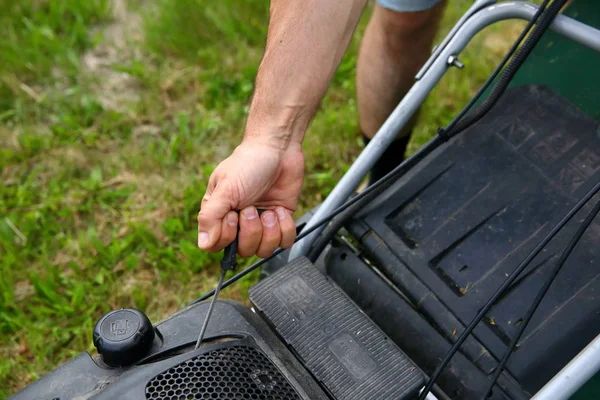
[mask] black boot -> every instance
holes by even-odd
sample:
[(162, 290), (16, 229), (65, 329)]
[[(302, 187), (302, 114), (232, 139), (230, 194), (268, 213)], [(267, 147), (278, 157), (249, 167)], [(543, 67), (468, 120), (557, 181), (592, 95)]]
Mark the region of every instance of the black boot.
[[(409, 134), (401, 138), (395, 139), (380, 157), (372, 168), (370, 172), (369, 184), (370, 186), (395, 168), (404, 160), (404, 156), (411, 136), (410, 132)], [(363, 141), (365, 146), (371, 141), (363, 133)]]

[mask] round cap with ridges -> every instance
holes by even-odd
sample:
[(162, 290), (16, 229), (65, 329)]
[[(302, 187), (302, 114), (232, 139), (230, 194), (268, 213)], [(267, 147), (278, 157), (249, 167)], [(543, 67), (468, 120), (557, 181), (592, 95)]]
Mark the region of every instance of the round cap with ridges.
[(150, 321), (145, 314), (138, 310), (134, 309), (122, 309), (120, 310), (112, 311), (103, 316), (96, 324), (93, 334), (93, 342), (103, 360), (107, 365), (114, 366), (126, 366), (132, 364), (146, 356), (152, 345), (155, 335), (154, 329)]

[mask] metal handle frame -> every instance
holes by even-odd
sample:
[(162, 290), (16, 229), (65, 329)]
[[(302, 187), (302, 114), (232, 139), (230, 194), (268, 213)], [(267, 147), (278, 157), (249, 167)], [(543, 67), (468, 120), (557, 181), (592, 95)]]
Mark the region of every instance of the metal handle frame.
[[(528, 2), (518, 1), (503, 2), (496, 4), (494, 0), (477, 0), (453, 28), (440, 45), (435, 48), (431, 56), (417, 75), (415, 83), (352, 165), (308, 222), (305, 228), (310, 228), (346, 201), (381, 155), (393, 141), (396, 135), (404, 126), (423, 103), (427, 96), (450, 67), (454, 65), (461, 51), (467, 46), (474, 36), (486, 27), (499, 21), (514, 19), (531, 20), (538, 9), (537, 5)], [(600, 362), (589, 363), (589, 359), (600, 360), (600, 346), (594, 341), (582, 351), (587, 357), (577, 356), (562, 370), (535, 396), (536, 400), (557, 400), (566, 399), (579, 388), (600, 369)], [(551, 30), (600, 53), (600, 30), (596, 29), (564, 15), (558, 15), (550, 26)], [(312, 244), (323, 228), (320, 228), (294, 245), (290, 254), (290, 260), (306, 255)], [(586, 379), (572, 380), (574, 372)], [(557, 382), (561, 388), (560, 392), (556, 392)]]
[[(511, 1), (488, 6), (478, 10), (462, 23), (453, 36), (437, 55), (432, 55), (430, 66), (415, 83), (369, 143), (361, 153), (306, 225), (307, 229), (328, 215), (336, 208), (346, 201), (380, 156), (395, 138), (396, 134), (408, 121), (421, 105), (427, 96), (473, 37), (487, 26), (499, 21), (511, 19), (531, 20), (539, 6), (527, 2)], [(549, 28), (600, 53), (600, 31), (566, 16), (559, 15)], [(295, 244), (290, 255), (290, 260), (306, 254), (311, 245), (323, 228), (321, 228)]]

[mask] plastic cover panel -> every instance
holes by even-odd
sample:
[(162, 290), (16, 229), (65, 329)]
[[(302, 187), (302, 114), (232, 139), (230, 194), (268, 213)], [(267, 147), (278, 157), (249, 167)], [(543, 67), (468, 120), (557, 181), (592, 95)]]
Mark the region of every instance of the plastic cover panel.
[(371, 400), (406, 399), (415, 394), (423, 383), (422, 374), (401, 350), (397, 348), (381, 330), (360, 311), (351, 301), (305, 258), (299, 258), (259, 283), (250, 290), (250, 298), (255, 306), (275, 328), (281, 336), (296, 352), (316, 378), (338, 399), (350, 400), (367, 399)]
[[(376, 259), (382, 253), (378, 246), (389, 248), (395, 259), (378, 260), (383, 271), (418, 304), (421, 312), (452, 340), (452, 332), (460, 331), (474, 316), (483, 304), (540, 240), (584, 193), (600, 180), (600, 143), (598, 123), (545, 86), (529, 85), (509, 89), (494, 108), (482, 120), (412, 171), (365, 211), (359, 220), (381, 240), (368, 243), (363, 233), (363, 244), (370, 248)], [(600, 254), (600, 227), (598, 219), (590, 227), (569, 259), (530, 323), (508, 365), (509, 370), (529, 391), (534, 391), (600, 332), (600, 303), (596, 294), (600, 292), (600, 270), (597, 266)], [(591, 208), (589, 203), (540, 254), (490, 312), (485, 322), (475, 330), (475, 337), (497, 358), (501, 356), (542, 284), (581, 221)], [(451, 319), (426, 309), (433, 299), (444, 304), (448, 315), (460, 322), (452, 326), (443, 322)], [(409, 283), (408, 275), (417, 277), (422, 284)]]

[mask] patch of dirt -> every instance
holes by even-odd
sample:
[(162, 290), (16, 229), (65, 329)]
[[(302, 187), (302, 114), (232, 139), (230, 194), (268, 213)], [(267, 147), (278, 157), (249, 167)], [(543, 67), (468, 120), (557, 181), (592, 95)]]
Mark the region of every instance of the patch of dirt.
[(18, 281), (14, 286), (13, 294), (16, 301), (21, 301), (31, 296), (35, 293), (35, 289), (29, 280)]
[(160, 128), (157, 126), (149, 124), (143, 124), (135, 127), (133, 129), (132, 133), (134, 138), (138, 138), (148, 136), (157, 136), (160, 132)]
[(5, 148), (20, 149), (20, 145), (18, 139), (18, 131), (13, 129), (9, 129), (5, 126), (0, 126), (0, 148)]
[(130, 74), (114, 70), (116, 65), (123, 65), (133, 59), (140, 59), (140, 44), (144, 39), (142, 24), (142, 18), (139, 14), (128, 9), (125, 0), (112, 0), (114, 22), (91, 32), (92, 36), (97, 33), (102, 35), (101, 43), (83, 55), (82, 60), (84, 74), (92, 78), (95, 83), (93, 89), (100, 103), (106, 108), (126, 113), (140, 98), (138, 80)]
[(88, 170), (93, 163), (91, 163), (89, 152), (86, 154), (85, 150), (79, 147), (75, 146), (70, 146), (68, 147), (63, 147), (52, 149), (49, 153), (50, 157), (46, 157), (53, 161), (59, 161), (59, 166), (68, 165), (74, 165), (78, 168), (82, 170)]

